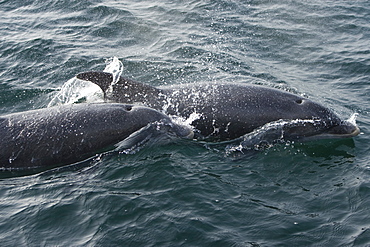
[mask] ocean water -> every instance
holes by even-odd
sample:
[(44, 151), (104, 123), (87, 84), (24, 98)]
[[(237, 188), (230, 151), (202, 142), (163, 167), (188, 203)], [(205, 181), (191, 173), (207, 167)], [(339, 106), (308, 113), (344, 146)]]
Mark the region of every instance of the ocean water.
[(46, 107), (64, 84), (78, 73), (91, 70), (103, 71), (107, 58), (118, 57), (124, 66), (123, 76), (155, 86), (199, 82), (230, 82), (249, 83), (253, 81), (304, 95), (332, 109), (344, 118), (359, 113), (357, 121), (362, 133), (356, 138), (281, 144), (255, 152), (226, 152), (226, 143), (211, 144), (181, 139), (168, 142), (152, 143), (131, 154), (111, 154), (74, 166), (27, 175), (0, 178), (0, 237), (2, 246), (370, 246), (370, 152), (369, 148), (370, 42), (370, 3), (364, 0), (354, 1), (267, 1), (205, 0), (183, 1), (116, 1), (112, 0), (56, 1), (0, 0), (0, 114)]

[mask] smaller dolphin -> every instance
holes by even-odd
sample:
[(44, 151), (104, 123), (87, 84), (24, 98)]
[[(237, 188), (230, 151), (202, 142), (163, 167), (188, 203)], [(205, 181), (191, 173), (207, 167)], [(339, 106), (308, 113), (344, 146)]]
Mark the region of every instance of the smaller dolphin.
[(114, 145), (127, 138), (132, 134), (153, 123), (162, 123), (170, 126), (170, 130), (179, 136), (184, 137), (191, 136), (192, 132), (189, 128), (172, 123), (168, 116), (148, 107), (123, 104), (114, 104), (102, 103), (100, 104), (84, 104), (66, 105), (23, 112), (0, 116), (0, 168), (8, 169), (50, 168), (75, 163), (93, 156), (97, 153), (113, 149)]
[(140, 103), (172, 115), (180, 116), (187, 119), (194, 113), (199, 114), (200, 117), (192, 122), (197, 134), (196, 138), (201, 139), (219, 141), (234, 139), (249, 133), (267, 124), (281, 120), (304, 120), (304, 124), (290, 125), (285, 131), (287, 139), (292, 140), (315, 137), (322, 138), (339, 138), (357, 136), (360, 129), (353, 123), (349, 121), (343, 121), (329, 109), (306, 98), (284, 91), (261, 86), (246, 84), (223, 84), (219, 83), (209, 84), (191, 84), (167, 86), (158, 88), (121, 77), (116, 83), (112, 84), (113, 78), (112, 74), (104, 72), (93, 72), (78, 73), (77, 78), (95, 83), (103, 90), (106, 100), (113, 102), (130, 103)]

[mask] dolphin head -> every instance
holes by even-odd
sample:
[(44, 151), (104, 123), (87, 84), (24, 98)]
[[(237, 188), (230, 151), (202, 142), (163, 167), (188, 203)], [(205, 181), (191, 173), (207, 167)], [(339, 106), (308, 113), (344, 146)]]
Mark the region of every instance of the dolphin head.
[(360, 133), (360, 129), (359, 128), (356, 124), (351, 122), (347, 120), (343, 120), (339, 125), (336, 125), (330, 128), (329, 129), (325, 134), (321, 134), (324, 138), (326, 134), (329, 137), (334, 137), (332, 138), (339, 137), (337, 138), (346, 137), (352, 137), (356, 136)]
[[(262, 134), (268, 139), (281, 138), (285, 140), (296, 140), (352, 137), (359, 134), (359, 129), (356, 124), (354, 119), (344, 121), (336, 114), (328, 108), (307, 98), (281, 90), (259, 86), (251, 86), (247, 87), (239, 87), (229, 95), (234, 95), (230, 100), (222, 99), (216, 102), (225, 102), (229, 105), (223, 108), (219, 104), (218, 109), (225, 109), (220, 115), (230, 115), (229, 119), (236, 120), (229, 125), (228, 133), (224, 133), (233, 138), (237, 138), (240, 132), (232, 131), (235, 129), (243, 130), (243, 135), (258, 132), (258, 137), (265, 131), (267, 131), (266, 135)], [(232, 111), (229, 109), (239, 109), (239, 111)]]
[(341, 120), (337, 117), (338, 118), (326, 118), (315, 120), (313, 121), (317, 123), (312, 123), (311, 129), (315, 131), (309, 132), (306, 125), (307, 131), (306, 129), (307, 134), (305, 134), (303, 139), (308, 140), (324, 139), (328, 139), (347, 138), (357, 136), (360, 132), (359, 128), (355, 122), (355, 118), (357, 114), (353, 114), (353, 116), (348, 120)]
[(255, 85), (243, 85), (231, 86), (227, 85), (218, 87), (217, 96), (212, 103), (214, 103), (213, 107), (208, 111), (212, 114), (205, 115), (204, 119), (198, 120), (197, 127), (206, 138), (213, 138), (213, 132), (216, 126), (219, 131), (216, 133), (215, 138), (224, 139), (234, 139), (256, 131), (260, 132), (269, 129), (268, 133), (269, 138), (280, 138), (281, 134), (285, 140), (302, 140), (309, 137), (324, 138), (340, 138), (356, 136), (360, 131), (354, 121), (344, 121), (330, 109), (307, 98), (286, 91)]
[(315, 112), (314, 111), (315, 117), (303, 119), (279, 119), (279, 120), (267, 123), (251, 132), (243, 136), (243, 140), (240, 144), (240, 146), (235, 147), (231, 145), (228, 149), (231, 150), (235, 149), (239, 150), (240, 148), (245, 149), (265, 147), (265, 144), (271, 145), (271, 144), (289, 141), (309, 141), (323, 139), (335, 139), (353, 137), (359, 134), (360, 131), (355, 122), (356, 113), (350, 119), (342, 121), (339, 117), (329, 110), (318, 105), (314, 105), (316, 109), (318, 107), (323, 109), (323, 111)]
[(285, 121), (283, 129), (285, 139), (300, 139), (304, 140), (321, 139), (346, 138), (357, 136), (360, 132), (355, 120), (357, 115), (355, 113), (349, 120), (343, 120), (331, 110), (317, 103), (305, 98), (301, 98), (300, 96), (296, 96), (294, 110), (290, 113), (290, 117), (288, 121)]

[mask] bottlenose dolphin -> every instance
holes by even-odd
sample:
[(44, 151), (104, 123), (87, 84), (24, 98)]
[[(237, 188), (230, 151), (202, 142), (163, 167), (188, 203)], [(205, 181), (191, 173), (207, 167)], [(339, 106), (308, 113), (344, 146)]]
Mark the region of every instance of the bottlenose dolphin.
[(174, 124), (169, 117), (151, 108), (126, 104), (103, 103), (99, 104), (84, 104), (66, 105), (23, 112), (0, 116), (0, 168), (5, 169), (22, 169), (43, 167), (47, 168), (70, 164), (87, 159), (100, 152), (113, 149), (114, 145), (125, 139), (134, 133), (151, 124), (162, 124), (168, 126), (170, 131), (182, 137), (192, 136), (190, 128)]
[(329, 109), (304, 97), (280, 90), (257, 85), (243, 84), (232, 84), (228, 83), (172, 85), (158, 88), (121, 77), (113, 84), (113, 77), (111, 73), (91, 71), (78, 74), (77, 78), (95, 83), (103, 90), (106, 100), (111, 102), (132, 103), (141, 103), (147, 106), (163, 111), (167, 114), (180, 116), (187, 119), (194, 113), (198, 114), (199, 118), (194, 120), (192, 124), (198, 132), (196, 138), (206, 140), (220, 141), (238, 138), (268, 123), (283, 120), (306, 120), (295, 126), (286, 127), (287, 139), (291, 140), (309, 137), (338, 138), (356, 136), (360, 131), (355, 124), (348, 121), (343, 121)]

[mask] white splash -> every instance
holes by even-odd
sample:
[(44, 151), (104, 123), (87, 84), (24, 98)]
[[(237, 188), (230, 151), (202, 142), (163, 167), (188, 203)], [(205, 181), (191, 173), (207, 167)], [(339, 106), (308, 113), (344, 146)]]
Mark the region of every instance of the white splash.
[(75, 77), (69, 80), (61, 87), (59, 92), (56, 93), (49, 103), (47, 107), (62, 105), (77, 103), (82, 102), (104, 102), (104, 94), (100, 87), (93, 83), (86, 81), (80, 80)]
[(356, 124), (356, 120), (359, 114), (357, 113), (353, 113), (350, 117), (350, 118), (344, 121), (354, 125), (354, 126), (358, 125)]
[(111, 73), (113, 75), (113, 79), (112, 83), (114, 84), (118, 82), (118, 80), (121, 75), (123, 71), (123, 65), (121, 61), (116, 57), (113, 57), (106, 60), (106, 66), (103, 72)]
[(107, 94), (111, 94), (113, 91), (113, 85), (114, 85), (118, 82), (121, 75), (123, 71), (123, 65), (121, 61), (116, 57), (113, 57), (106, 60), (106, 66), (103, 72), (111, 73), (113, 77), (111, 84), (107, 90), (106, 91)]
[(201, 114), (193, 112), (187, 119), (178, 116), (170, 115), (171, 121), (176, 125), (181, 126), (179, 127), (183, 126), (184, 128), (192, 130), (191, 134), (185, 138), (191, 139), (194, 137), (194, 133), (193, 131), (195, 130), (194, 126), (191, 125), (193, 122), (201, 117)]
[(202, 114), (196, 112), (192, 112), (194, 113), (191, 113), (189, 117), (186, 119), (185, 120), (184, 124), (185, 122), (185, 126), (186, 125), (190, 126), (194, 121), (200, 119), (202, 116)]

